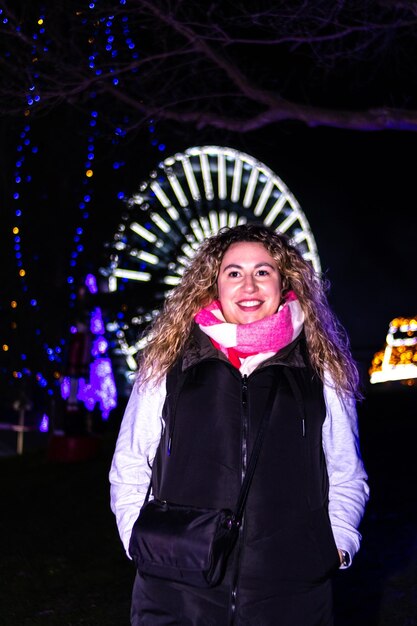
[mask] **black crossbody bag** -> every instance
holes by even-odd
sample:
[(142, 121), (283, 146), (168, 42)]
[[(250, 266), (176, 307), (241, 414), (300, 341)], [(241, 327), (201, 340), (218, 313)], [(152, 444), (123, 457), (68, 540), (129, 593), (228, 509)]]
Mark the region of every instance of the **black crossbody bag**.
[(156, 499), (149, 500), (150, 485), (143, 505), (132, 530), (129, 547), (129, 552), (140, 574), (188, 584), (197, 587), (213, 587), (220, 582), (224, 574), (228, 558), (237, 540), (242, 521), (246, 501), (275, 397), (276, 391), (273, 387), (270, 392), (265, 412), (261, 422), (241, 488), (235, 510), (225, 509), (209, 509), (182, 505)]

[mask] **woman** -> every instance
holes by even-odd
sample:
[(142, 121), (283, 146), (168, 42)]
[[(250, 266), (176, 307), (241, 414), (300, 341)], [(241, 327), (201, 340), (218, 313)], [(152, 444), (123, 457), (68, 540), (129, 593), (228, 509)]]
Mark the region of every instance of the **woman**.
[(168, 296), (162, 311), (154, 323), (141, 358), (138, 377), (123, 418), (110, 471), (111, 504), (128, 557), (131, 532), (148, 489), (152, 472), (152, 495), (179, 504), (212, 508), (234, 508), (270, 388), (276, 389), (274, 405), (249, 492), (238, 542), (231, 554), (223, 581), (212, 589), (202, 589), (137, 574), (132, 596), (131, 625), (245, 626), (329, 626), (333, 623), (331, 579), (337, 569), (348, 567), (359, 548), (361, 536), (358, 530), (369, 495), (367, 478), (359, 451), (356, 400), (360, 398), (357, 370), (353, 362), (345, 332), (329, 309), (323, 283), (286, 237), (263, 225), (249, 224), (223, 229), (201, 245), (178, 285)]

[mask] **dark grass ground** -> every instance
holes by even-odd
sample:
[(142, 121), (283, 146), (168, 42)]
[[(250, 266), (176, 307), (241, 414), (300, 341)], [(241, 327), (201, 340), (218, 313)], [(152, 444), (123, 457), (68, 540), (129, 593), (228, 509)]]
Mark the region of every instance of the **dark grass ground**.
[[(69, 463), (50, 461), (45, 449), (28, 451), (19, 457), (0, 458), (0, 626), (129, 626), (130, 593), (134, 575), (133, 564), (125, 557), (109, 505), (108, 471), (116, 435), (114, 428), (100, 436), (101, 449), (94, 459)], [(417, 393), (413, 388), (370, 394), (360, 408), (360, 423), (363, 455), (369, 475), (371, 498), (361, 528), (363, 536), (362, 548), (349, 571), (338, 573), (335, 590), (337, 626), (417, 626), (417, 491), (416, 487)]]

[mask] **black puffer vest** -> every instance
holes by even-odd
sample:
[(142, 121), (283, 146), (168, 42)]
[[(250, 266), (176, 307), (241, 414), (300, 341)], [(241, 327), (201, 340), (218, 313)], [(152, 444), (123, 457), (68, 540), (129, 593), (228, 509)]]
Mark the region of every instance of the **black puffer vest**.
[[(209, 339), (196, 327), (182, 358), (167, 377), (167, 396), (164, 408), (165, 429), (153, 464), (153, 491), (158, 498), (179, 503), (212, 508), (234, 507), (271, 386), (276, 389), (275, 402), (247, 501), (242, 532), (223, 584), (223, 595), (218, 593), (212, 618), (205, 598), (204, 613), (207, 617), (184, 623), (207, 624), (226, 624), (233, 620), (237, 624), (274, 624), (274, 616), (279, 609), (279, 597), (294, 592), (301, 592), (327, 579), (338, 566), (338, 556), (328, 517), (328, 478), (322, 444), (322, 427), (325, 416), (325, 406), (322, 385), (306, 359), (305, 341), (302, 337), (260, 366), (247, 377), (243, 377), (211, 343)], [(224, 619), (218, 618), (219, 597), (224, 605)], [(177, 585), (176, 593), (188, 594), (188, 590)]]

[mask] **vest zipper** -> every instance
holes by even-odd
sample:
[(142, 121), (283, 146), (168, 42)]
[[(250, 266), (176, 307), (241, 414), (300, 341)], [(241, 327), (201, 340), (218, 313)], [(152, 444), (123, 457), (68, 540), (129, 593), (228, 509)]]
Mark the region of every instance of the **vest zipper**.
[(242, 467), (241, 474), (242, 482), (245, 475), (247, 467), (247, 448), (248, 426), (248, 413), (247, 409), (248, 395), (247, 376), (246, 373), (243, 377), (242, 386), (242, 408), (243, 420), (242, 453)]
[[(242, 408), (242, 455), (241, 478), (241, 482), (244, 479), (247, 468), (247, 449), (248, 427), (248, 412), (247, 408), (248, 398), (248, 394), (247, 375), (245, 374), (242, 380), (242, 392), (241, 396)], [(244, 524), (244, 516), (243, 514), (239, 530), (239, 535), (237, 545), (237, 553), (236, 557), (231, 596), (231, 611), (230, 624), (233, 625), (236, 615), (237, 591), (237, 585), (239, 573), (242, 542), (242, 536)]]

